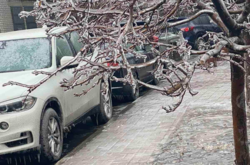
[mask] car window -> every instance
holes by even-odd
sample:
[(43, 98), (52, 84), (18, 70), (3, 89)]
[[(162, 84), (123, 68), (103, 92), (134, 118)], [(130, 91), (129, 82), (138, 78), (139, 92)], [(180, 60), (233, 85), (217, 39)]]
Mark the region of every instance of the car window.
[(152, 59), (154, 58), (151, 56), (153, 54), (152, 49), (151, 51), (152, 45), (150, 44), (144, 44), (144, 46), (142, 47), (137, 46), (136, 49), (136, 51), (141, 52), (139, 53), (143, 53), (142, 54), (147, 56), (146, 60), (142, 59), (139, 60), (141, 64), (142, 63), (143, 63)]
[(56, 43), (57, 49), (56, 60), (57, 66), (60, 66), (60, 61), (62, 57), (67, 56), (73, 56), (72, 50), (71, 49), (65, 37), (61, 37), (63, 38), (56, 38)]
[(66, 35), (70, 38), (69, 39), (71, 42), (77, 54), (83, 47), (83, 45), (80, 41), (79, 43), (79, 36), (77, 32), (72, 32), (69, 34)]
[(126, 58), (133, 58), (135, 56), (131, 53), (127, 53), (126, 55), (125, 53)]
[(135, 51), (139, 51), (144, 53), (149, 52), (151, 52), (152, 45), (148, 44), (144, 44), (143, 47), (137, 46), (135, 47)]
[(193, 21), (192, 19), (192, 23), (197, 24), (195, 25), (200, 24), (201, 24), (200, 19), (200, 17), (195, 18)]
[(208, 17), (209, 16), (203, 15), (200, 17), (200, 20), (201, 24), (210, 24), (210, 21)]
[(129, 64), (135, 64), (135, 56), (131, 53), (126, 53), (125, 55)]
[(145, 52), (151, 52), (152, 45), (148, 44), (144, 45)]
[[(152, 52), (151, 47), (152, 49), (152, 45), (150, 44), (146, 44), (141, 47), (139, 46), (135, 46), (134, 50), (139, 53), (144, 54), (142, 55), (147, 55), (147, 57), (146, 61), (142, 58), (137, 58), (136, 61), (137, 61), (136, 63), (144, 63), (145, 62), (150, 60), (154, 58), (152, 54), (152, 56), (152, 57), (148, 55), (153, 53)], [(132, 54), (131, 53), (127, 53), (126, 56), (127, 59), (130, 64), (131, 64), (135, 63), (135, 60), (136, 57)], [(126, 47), (128, 48), (132, 46), (132, 44), (127, 44)]]

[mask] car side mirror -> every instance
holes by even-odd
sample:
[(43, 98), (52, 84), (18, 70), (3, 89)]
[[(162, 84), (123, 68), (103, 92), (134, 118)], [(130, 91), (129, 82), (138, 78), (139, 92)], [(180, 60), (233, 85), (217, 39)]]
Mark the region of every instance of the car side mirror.
[[(65, 64), (74, 59), (74, 57), (70, 56), (65, 56), (61, 58), (60, 63), (61, 66), (65, 65)], [(64, 68), (72, 68), (78, 66), (79, 62), (77, 61), (74, 62)]]

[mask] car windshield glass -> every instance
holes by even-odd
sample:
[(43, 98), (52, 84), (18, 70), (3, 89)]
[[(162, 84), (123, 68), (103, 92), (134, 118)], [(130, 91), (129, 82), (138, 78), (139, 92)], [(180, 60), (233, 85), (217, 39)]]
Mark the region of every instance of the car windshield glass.
[(37, 38), (35, 39), (28, 39), (16, 40), (4, 41), (0, 41), (0, 72), (12, 72), (16, 71), (33, 70), (47, 68), (51, 66), (51, 54), (50, 56), (51, 48), (50, 43), (48, 39), (46, 38)]

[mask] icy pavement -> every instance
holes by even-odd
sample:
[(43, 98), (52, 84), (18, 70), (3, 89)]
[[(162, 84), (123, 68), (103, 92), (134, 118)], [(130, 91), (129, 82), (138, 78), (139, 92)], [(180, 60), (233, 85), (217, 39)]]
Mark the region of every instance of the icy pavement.
[(206, 105), (199, 104), (191, 105), (193, 109), (188, 109), (186, 114), (181, 123), (176, 129), (176, 132), (167, 140), (169, 141), (162, 146), (162, 152), (154, 156), (157, 159), (153, 162), (156, 164), (177, 164), (184, 165), (191, 164), (222, 165), (232, 165), (234, 161), (234, 152), (233, 139), (232, 120), (230, 106), (230, 104), (224, 103), (222, 101), (220, 105), (216, 104), (215, 105), (205, 104)]
[(205, 74), (200, 72), (195, 75), (193, 84), (198, 88), (203, 87), (199, 90), (199, 94), (193, 98), (192, 102), (190, 103), (182, 120), (179, 125), (175, 128), (175, 132), (171, 135), (166, 143), (161, 146), (161, 152), (154, 155), (155, 161), (151, 164), (159, 164), (198, 165), (233, 165), (235, 160), (234, 151), (233, 133), (232, 122), (232, 113), (230, 99), (231, 92), (230, 83), (230, 71), (229, 64), (220, 61), (219, 67), (215, 71), (214, 75)]

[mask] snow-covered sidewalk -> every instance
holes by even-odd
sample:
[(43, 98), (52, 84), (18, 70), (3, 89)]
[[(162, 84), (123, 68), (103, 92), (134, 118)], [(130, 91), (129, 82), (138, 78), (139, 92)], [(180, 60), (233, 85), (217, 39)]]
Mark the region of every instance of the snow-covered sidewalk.
[(193, 98), (192, 102), (190, 102), (182, 120), (176, 128), (174, 133), (169, 138), (165, 144), (161, 146), (162, 151), (154, 155), (155, 159), (154, 164), (161, 164), (196, 165), (194, 164), (201, 165), (230, 165), (234, 164), (235, 157), (234, 154), (234, 146), (232, 121), (231, 96), (230, 71), (229, 64), (225, 62), (219, 62), (219, 67), (215, 69), (214, 75), (205, 74), (199, 71), (194, 78), (194, 84), (197, 88), (201, 88), (198, 95)]
[(123, 165), (130, 164), (187, 164), (187, 165), (194, 164), (224, 164), (226, 165), (234, 163), (234, 154), (232, 128), (232, 123), (230, 97), (231, 93), (230, 78), (230, 68), (227, 62), (222, 61), (218, 63), (218, 67), (214, 70), (214, 74), (210, 74), (205, 71), (198, 70), (193, 77), (192, 84), (194, 88), (200, 93), (193, 97), (188, 94), (185, 98), (182, 105), (173, 113), (167, 114), (161, 108), (162, 105), (170, 104), (173, 100), (162, 95), (155, 91), (151, 91), (134, 102), (131, 107), (121, 112), (115, 112), (115, 116), (107, 125), (103, 126), (57, 164), (64, 165), (76, 165), (91, 164), (102, 165), (119, 164)]

